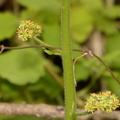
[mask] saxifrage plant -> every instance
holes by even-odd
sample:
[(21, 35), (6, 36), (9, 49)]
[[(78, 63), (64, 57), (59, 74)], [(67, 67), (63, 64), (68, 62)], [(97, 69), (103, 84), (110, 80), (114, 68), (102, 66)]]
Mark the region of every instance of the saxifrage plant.
[[(71, 51), (72, 51), (71, 47), (70, 32), (70, 10), (70, 0), (62, 0), (61, 19), (61, 48), (55, 48), (50, 45), (47, 44), (37, 38), (37, 37), (42, 31), (42, 27), (30, 21), (22, 21), (18, 29), (18, 37), (24, 41), (29, 40), (27, 39), (32, 38), (40, 43), (42, 48), (47, 48), (50, 49), (46, 51), (46, 49), (44, 51), (51, 54), (61, 55), (63, 63), (64, 77), (65, 98), (65, 120), (75, 120), (78, 118), (75, 116), (87, 114), (94, 112), (96, 110), (102, 110), (107, 112), (108, 113), (116, 109), (119, 105), (120, 104), (119, 101), (115, 95), (111, 95), (111, 93), (110, 92), (102, 93), (98, 94), (100, 95), (92, 94), (90, 99), (88, 99), (86, 104), (85, 109), (88, 111), (84, 113), (76, 113), (76, 109), (75, 92), (75, 83), (73, 70), (72, 57)], [(1, 46), (1, 50), (3, 50), (6, 48), (3, 46)], [(89, 52), (87, 53), (86, 51), (84, 52), (88, 54)], [(51, 52), (53, 53), (50, 53)]]

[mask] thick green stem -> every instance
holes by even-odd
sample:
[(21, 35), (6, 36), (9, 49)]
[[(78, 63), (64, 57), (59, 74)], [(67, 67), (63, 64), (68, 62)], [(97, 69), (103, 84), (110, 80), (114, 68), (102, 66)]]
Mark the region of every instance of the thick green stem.
[(76, 110), (75, 95), (75, 87), (73, 73), (72, 61), (71, 48), (70, 31), (70, 0), (62, 0), (61, 17), (61, 42), (62, 54), (62, 58), (64, 74), (64, 81), (65, 97), (65, 120), (76, 120), (76, 116), (75, 114)]

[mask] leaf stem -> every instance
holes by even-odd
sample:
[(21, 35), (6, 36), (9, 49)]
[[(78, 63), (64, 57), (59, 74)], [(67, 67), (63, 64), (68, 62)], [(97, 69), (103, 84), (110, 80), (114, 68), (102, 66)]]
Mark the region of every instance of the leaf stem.
[(48, 46), (53, 47), (43, 41), (36, 37), (33, 37), (33, 39), (42, 45), (46, 46), (50, 47)]

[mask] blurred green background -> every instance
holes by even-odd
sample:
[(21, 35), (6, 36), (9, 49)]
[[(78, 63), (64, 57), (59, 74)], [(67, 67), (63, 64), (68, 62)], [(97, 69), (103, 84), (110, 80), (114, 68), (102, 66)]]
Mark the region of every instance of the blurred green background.
[[(44, 103), (58, 105), (64, 105), (63, 85), (62, 64), (61, 58), (58, 56), (50, 56), (45, 53), (39, 48), (30, 48), (32, 49), (12, 50), (5, 50), (0, 56), (0, 102), (19, 103), (23, 102), (32, 103)], [(117, 77), (120, 78), (120, 17), (120, 0), (71, 0), (71, 34), (72, 44), (73, 48), (78, 49), (92, 50), (95, 54), (102, 58), (104, 61), (112, 70)], [(18, 40), (16, 32), (18, 26), (21, 20), (30, 20), (35, 22), (42, 26), (43, 32), (40, 38), (47, 43), (51, 45), (56, 47), (60, 47), (60, 25), (60, 16), (61, 0), (0, 0), (0, 44), (7, 46), (20, 46), (37, 45), (39, 44), (32, 40), (25, 42)], [(77, 82), (77, 88), (76, 86), (77, 94), (77, 103), (80, 108), (83, 108), (86, 99), (90, 93), (95, 92), (110, 90), (120, 98), (120, 87), (118, 84), (111, 76), (104, 66), (95, 58), (89, 56), (79, 59), (75, 66), (75, 74)], [(13, 117), (7, 116), (1, 116), (0, 120), (5, 120), (9, 119), (13, 120), (28, 119), (27, 116), (23, 118), (17, 116)], [(72, 52), (74, 59), (81, 55), (81, 53), (77, 52)], [(34, 117), (32, 120), (37, 120), (39, 119)]]

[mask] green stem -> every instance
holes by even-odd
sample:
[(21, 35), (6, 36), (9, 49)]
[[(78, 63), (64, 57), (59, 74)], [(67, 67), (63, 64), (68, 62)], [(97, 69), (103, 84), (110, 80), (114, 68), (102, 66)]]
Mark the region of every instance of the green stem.
[(52, 47), (50, 45), (44, 42), (38, 38), (37, 37), (33, 37), (35, 38), (33, 39), (42, 45), (50, 47), (48, 46)]
[(75, 114), (76, 110), (75, 93), (75, 87), (73, 73), (72, 61), (71, 48), (70, 31), (70, 20), (69, 16), (70, 12), (70, 0), (62, 0), (61, 17), (61, 42), (62, 54), (62, 58), (64, 73), (64, 85), (65, 91), (64, 89), (65, 93), (65, 120), (76, 120), (76, 116)]
[[(45, 47), (41, 47), (44, 48), (44, 52), (45, 52), (50, 55), (61, 55), (61, 50), (57, 49), (54, 49), (54, 47), (48, 44), (36, 37), (34, 37), (34, 40), (41, 44), (41, 45), (49, 47), (48, 48), (47, 50)], [(49, 49), (49, 50), (48, 51), (48, 49)]]
[(91, 114), (90, 112), (84, 111), (86, 112), (76, 113), (76, 116), (81, 116)]

